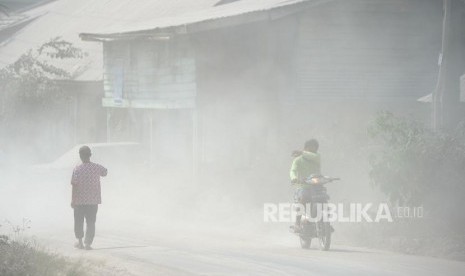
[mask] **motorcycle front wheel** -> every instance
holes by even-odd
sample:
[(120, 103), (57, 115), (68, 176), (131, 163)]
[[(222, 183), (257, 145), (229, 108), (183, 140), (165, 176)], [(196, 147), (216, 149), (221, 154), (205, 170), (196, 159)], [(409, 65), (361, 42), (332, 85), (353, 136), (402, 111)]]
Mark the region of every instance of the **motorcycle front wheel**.
[(301, 248), (304, 249), (309, 249), (311, 245), (311, 238), (305, 237), (300, 236), (300, 240)]
[(318, 238), (320, 245), (320, 249), (323, 251), (328, 251), (330, 247), (331, 241), (331, 227), (329, 222), (322, 222), (321, 225), (320, 234), (319, 232)]

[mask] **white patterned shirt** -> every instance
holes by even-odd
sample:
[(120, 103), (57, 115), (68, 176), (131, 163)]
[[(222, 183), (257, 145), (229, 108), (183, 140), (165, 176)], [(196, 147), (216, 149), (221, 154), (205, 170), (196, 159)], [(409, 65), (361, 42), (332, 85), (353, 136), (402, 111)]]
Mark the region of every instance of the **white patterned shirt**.
[(101, 165), (95, 163), (89, 162), (85, 162), (75, 167), (72, 175), (71, 184), (73, 186), (72, 193), (72, 205), (95, 205), (101, 203), (101, 192), (100, 177), (107, 175), (107, 169)]

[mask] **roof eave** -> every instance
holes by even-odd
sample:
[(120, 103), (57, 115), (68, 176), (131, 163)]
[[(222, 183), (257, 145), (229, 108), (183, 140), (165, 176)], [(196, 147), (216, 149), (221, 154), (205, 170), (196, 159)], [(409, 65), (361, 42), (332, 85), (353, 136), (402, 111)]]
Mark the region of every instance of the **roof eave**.
[(120, 33), (98, 34), (100, 33), (80, 33), (80, 39), (87, 41), (91, 41), (106, 42), (120, 40), (134, 40), (132, 39), (155, 40), (166, 39), (174, 35), (183, 34), (191, 34), (210, 30), (236, 26), (263, 21), (269, 21), (276, 20), (295, 13), (301, 12), (302, 10), (330, 2), (335, 0), (321, 0), (319, 1), (305, 2), (289, 5), (276, 7), (266, 10), (253, 11), (231, 16), (218, 18), (214, 18), (187, 24), (135, 31)]
[(124, 33), (104, 34), (82, 33), (78, 34), (80, 38), (85, 41), (106, 42), (114, 41), (129, 40), (133, 40), (137, 39), (142, 40), (169, 40), (173, 34), (165, 32), (161, 33), (152, 32), (150, 35), (145, 32), (132, 32), (130, 33)]

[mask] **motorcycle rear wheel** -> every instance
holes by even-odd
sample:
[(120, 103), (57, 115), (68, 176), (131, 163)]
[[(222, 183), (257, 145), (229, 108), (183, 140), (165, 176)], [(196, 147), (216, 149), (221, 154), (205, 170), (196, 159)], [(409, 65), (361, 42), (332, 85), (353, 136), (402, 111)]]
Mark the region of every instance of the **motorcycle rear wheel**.
[(323, 222), (322, 232), (320, 234), (318, 238), (320, 245), (320, 250), (324, 251), (328, 251), (330, 247), (331, 241), (331, 227), (329, 223), (330, 222)]
[(311, 245), (311, 238), (308, 238), (300, 237), (300, 242), (302, 250), (303, 249), (309, 249)]

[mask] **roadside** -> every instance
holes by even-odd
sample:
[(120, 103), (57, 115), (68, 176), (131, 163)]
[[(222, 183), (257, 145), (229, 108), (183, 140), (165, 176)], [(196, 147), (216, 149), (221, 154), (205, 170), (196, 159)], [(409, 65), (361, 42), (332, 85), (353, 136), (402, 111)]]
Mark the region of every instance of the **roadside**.
[(131, 275), (127, 270), (123, 270), (116, 267), (109, 266), (102, 262), (89, 258), (66, 257), (60, 253), (51, 251), (32, 238), (19, 237), (15, 233), (15, 236), (0, 235), (0, 275), (7, 276), (34, 275), (44, 275), (91, 276), (106, 276)]
[(465, 262), (465, 236), (453, 232), (448, 229), (439, 229), (439, 226), (444, 224), (437, 223), (435, 224), (427, 220), (423, 221), (402, 222), (396, 221), (389, 223), (379, 224), (361, 223), (353, 225), (338, 225), (339, 230), (343, 235), (341, 241), (345, 244), (353, 246), (358, 246), (412, 255), (434, 257)]
[(354, 275), (461, 275), (465, 267), (465, 263), (441, 259), (406, 255), (383, 251), (344, 246), (335, 244), (329, 252), (319, 251), (315, 244), (308, 250), (301, 250), (294, 235), (245, 235), (240, 233), (229, 235), (227, 230), (220, 232), (201, 229), (185, 232), (160, 229), (140, 229), (136, 232), (119, 231), (118, 229), (101, 229), (94, 251), (85, 251), (73, 249), (67, 236), (56, 233), (49, 238), (47, 243), (61, 253), (68, 256), (99, 261), (109, 266), (117, 266), (136, 275)]

